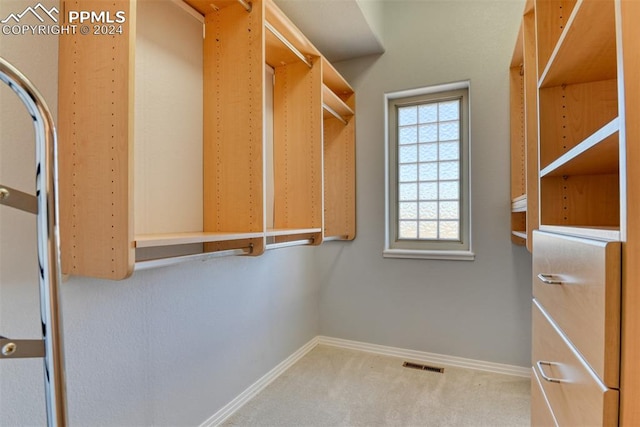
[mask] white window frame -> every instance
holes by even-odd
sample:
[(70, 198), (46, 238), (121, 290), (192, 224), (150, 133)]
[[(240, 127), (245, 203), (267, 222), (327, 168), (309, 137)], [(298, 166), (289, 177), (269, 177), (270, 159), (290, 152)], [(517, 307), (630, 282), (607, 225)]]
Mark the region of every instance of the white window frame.
[[(470, 81), (463, 81), (414, 89), (386, 93), (384, 97), (385, 113), (385, 244), (383, 256), (387, 258), (406, 258), (473, 261), (476, 257), (472, 250), (471, 207), (470, 174), (471, 168), (470, 119)], [(397, 208), (398, 204), (398, 179), (397, 175), (398, 165), (397, 154), (398, 146), (397, 135), (398, 131), (396, 110), (399, 106), (450, 98), (454, 93), (462, 92), (461, 119), (460, 182), (461, 186), (460, 207), (460, 241), (442, 240), (409, 240), (397, 238), (398, 230)]]

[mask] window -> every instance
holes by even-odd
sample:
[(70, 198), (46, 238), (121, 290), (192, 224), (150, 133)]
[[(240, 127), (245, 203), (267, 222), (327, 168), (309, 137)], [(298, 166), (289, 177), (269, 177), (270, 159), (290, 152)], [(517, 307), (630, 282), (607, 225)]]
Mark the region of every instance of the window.
[(386, 239), (384, 257), (474, 260), (474, 255), (471, 250), (469, 172), (469, 81), (385, 94), (386, 130)]

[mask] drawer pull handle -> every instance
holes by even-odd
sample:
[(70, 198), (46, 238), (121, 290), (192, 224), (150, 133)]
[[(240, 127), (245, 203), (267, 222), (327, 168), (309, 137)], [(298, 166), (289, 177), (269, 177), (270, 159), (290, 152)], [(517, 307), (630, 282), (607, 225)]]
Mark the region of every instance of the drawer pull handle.
[(564, 283), (563, 282), (556, 279), (554, 279), (554, 276), (549, 274), (543, 274), (541, 273), (537, 275), (537, 276), (539, 280), (546, 284), (553, 285), (561, 285)]
[(557, 365), (556, 363), (545, 361), (537, 361), (536, 364), (540, 373), (541, 376), (545, 381), (555, 383), (563, 383), (568, 382), (565, 380), (551, 377), (547, 376), (544, 372), (543, 365), (548, 366), (552, 366)]

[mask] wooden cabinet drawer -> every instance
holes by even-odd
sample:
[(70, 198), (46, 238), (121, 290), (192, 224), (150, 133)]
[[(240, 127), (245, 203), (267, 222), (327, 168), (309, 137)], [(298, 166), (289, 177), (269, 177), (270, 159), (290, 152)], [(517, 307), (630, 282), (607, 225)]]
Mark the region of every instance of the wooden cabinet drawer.
[(606, 387), (585, 363), (577, 352), (564, 337), (534, 298), (533, 311), (533, 363), (535, 372), (540, 379), (540, 383), (557, 422), (559, 426), (617, 426), (618, 420), (618, 408), (619, 392)]
[(543, 391), (541, 383), (535, 368), (532, 369), (531, 386), (531, 427), (558, 427)]
[(621, 249), (620, 242), (608, 242), (577, 238), (541, 232), (534, 232), (533, 243), (533, 296), (538, 300), (593, 369), (608, 387), (619, 388), (619, 381)]

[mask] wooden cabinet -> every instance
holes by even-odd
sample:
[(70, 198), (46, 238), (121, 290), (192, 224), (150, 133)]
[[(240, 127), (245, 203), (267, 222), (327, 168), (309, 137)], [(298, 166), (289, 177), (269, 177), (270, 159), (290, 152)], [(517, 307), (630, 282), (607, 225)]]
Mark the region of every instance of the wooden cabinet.
[[(563, 343), (576, 362), (558, 361), (559, 365), (534, 366), (534, 379), (543, 386), (540, 391), (558, 425), (626, 425), (640, 425), (640, 369), (637, 362), (640, 357), (640, 272), (636, 270), (640, 264), (640, 202), (640, 171), (632, 166), (640, 160), (640, 127), (635, 117), (640, 117), (640, 84), (636, 78), (640, 71), (640, 3), (629, 0), (535, 0), (526, 4), (523, 25), (526, 30), (527, 17), (534, 16), (534, 53), (537, 65), (535, 86), (521, 85), (524, 99), (529, 95), (537, 99), (537, 117), (532, 124), (538, 131), (535, 142), (539, 163), (536, 168), (537, 194), (527, 193), (528, 206), (533, 196), (538, 199), (539, 225), (533, 239), (533, 285), (534, 303), (533, 363), (546, 359), (544, 347), (556, 347)], [(584, 375), (594, 380), (602, 396), (571, 398), (544, 378), (557, 367), (562, 370), (574, 365), (583, 367)], [(547, 423), (549, 418), (542, 411), (538, 395), (532, 419)], [(592, 400), (598, 411), (582, 410), (580, 402)], [(523, 114), (512, 103), (512, 117)], [(512, 119), (512, 136), (517, 126), (521, 122)], [(517, 42), (525, 45), (524, 29)], [(524, 120), (524, 129), (531, 125)]]
[[(125, 11), (127, 19), (121, 35), (61, 35), (59, 69), (60, 102), (59, 107), (62, 260), (64, 273), (121, 280), (131, 274), (136, 262), (210, 252), (259, 255), (267, 249), (284, 244), (320, 244), (326, 238), (346, 240), (355, 238), (355, 119), (355, 97), (353, 89), (271, 0), (244, 2), (225, 0), (211, 2), (188, 0), (184, 2), (119, 0), (108, 3), (79, 0), (62, 2), (67, 9)], [(272, 70), (272, 79), (265, 77), (265, 66)]]

